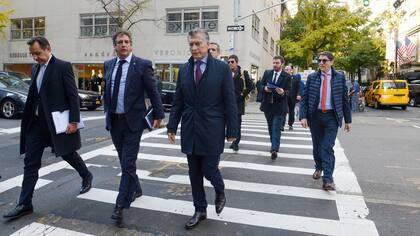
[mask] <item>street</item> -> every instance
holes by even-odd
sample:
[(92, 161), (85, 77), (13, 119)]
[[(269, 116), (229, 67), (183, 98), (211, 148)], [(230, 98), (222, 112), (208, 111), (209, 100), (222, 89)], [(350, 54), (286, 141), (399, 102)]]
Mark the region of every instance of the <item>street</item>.
[[(334, 175), (337, 189), (336, 193), (321, 190), (321, 181), (312, 180), (313, 166), (310, 133), (296, 122), (294, 130), (283, 132), (279, 158), (275, 161), (270, 160), (268, 134), (264, 117), (254, 102), (248, 106), (243, 123), (243, 136), (238, 153), (233, 153), (227, 145), (220, 164), (226, 185), (227, 205), (220, 217), (215, 214), (213, 202), (214, 196), (211, 184), (207, 182), (208, 218), (192, 231), (185, 231), (183, 225), (193, 212), (192, 200), (185, 155), (180, 152), (179, 137), (176, 145), (168, 144), (165, 128), (143, 134), (137, 167), (144, 195), (133, 203), (131, 209), (126, 211), (124, 228), (115, 228), (110, 218), (118, 189), (120, 168), (116, 152), (105, 129), (102, 111), (81, 112), (87, 126), (82, 132), (83, 146), (80, 153), (94, 175), (93, 187), (87, 194), (77, 195), (81, 180), (77, 173), (60, 158), (55, 158), (48, 147), (45, 151), (39, 180), (34, 196), (34, 213), (12, 222), (1, 222), (0, 235), (29, 235), (33, 232), (62, 232), (71, 235), (254, 235), (386, 235), (417, 235), (420, 227), (415, 223), (420, 220), (419, 204), (420, 194), (420, 163), (417, 140), (420, 123), (420, 108), (410, 108), (406, 111), (394, 109), (376, 110), (368, 108), (365, 112), (354, 114), (353, 130), (347, 134), (341, 130), (335, 147), (336, 167)], [(19, 135), (16, 130), (21, 120), (1, 120), (0, 151), (2, 178), (0, 185), (1, 213), (14, 206), (20, 191), (23, 160), (18, 154)]]

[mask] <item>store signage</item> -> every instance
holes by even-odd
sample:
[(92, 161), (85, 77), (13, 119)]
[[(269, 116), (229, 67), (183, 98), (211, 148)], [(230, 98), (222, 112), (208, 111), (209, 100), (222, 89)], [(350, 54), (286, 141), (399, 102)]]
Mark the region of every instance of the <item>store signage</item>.
[(29, 57), (29, 53), (17, 52), (11, 52), (9, 55), (10, 58), (27, 58)]
[(154, 50), (154, 55), (157, 56), (190, 56), (190, 50), (186, 49), (187, 50), (175, 49), (165, 49), (163, 50)]

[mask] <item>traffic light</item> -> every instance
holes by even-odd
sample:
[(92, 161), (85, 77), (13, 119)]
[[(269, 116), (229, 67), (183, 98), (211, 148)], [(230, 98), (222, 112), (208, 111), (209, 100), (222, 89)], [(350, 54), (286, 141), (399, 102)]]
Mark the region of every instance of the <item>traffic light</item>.
[(363, 4), (365, 7), (369, 6), (369, 0), (363, 0)]

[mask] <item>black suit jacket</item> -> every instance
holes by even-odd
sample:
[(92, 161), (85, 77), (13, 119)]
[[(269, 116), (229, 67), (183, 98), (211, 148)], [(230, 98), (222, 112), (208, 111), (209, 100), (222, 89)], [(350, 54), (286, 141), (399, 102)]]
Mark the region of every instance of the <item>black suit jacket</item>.
[[(235, 94), (237, 105), (238, 110), (238, 114), (240, 114), (244, 115), (245, 111), (245, 97), (254, 89), (254, 85), (247, 71), (245, 70), (246, 71), (241, 72), (241, 67), (239, 65), (238, 68), (233, 77), (234, 83)], [(241, 78), (241, 73), (243, 72), (244, 79)]]
[[(80, 122), (80, 107), (78, 93), (71, 63), (64, 61), (52, 56), (47, 67), (43, 77), (41, 88), (39, 93), (40, 101), (39, 105), (42, 106), (43, 114), (48, 126), (48, 129), (51, 136), (51, 144), (54, 148), (56, 157), (68, 154), (79, 149), (81, 146), (80, 134), (78, 130), (75, 134), (56, 134), (56, 132), (51, 113), (55, 111), (60, 111), (69, 110), (69, 122)], [(36, 80), (41, 66), (37, 64), (32, 67), (31, 84), (25, 106), (21, 125), (20, 148), (20, 154), (26, 153), (26, 134), (31, 125), (35, 116), (37, 89)]]
[(272, 78), (274, 74), (274, 70), (266, 70), (260, 83), (259, 84), (259, 90), (264, 92), (264, 97), (260, 109), (265, 112), (280, 115), (286, 115), (288, 112), (287, 98), (288, 98), (290, 91), (290, 74), (286, 73), (287, 72), (282, 71), (278, 79), (277, 80), (276, 85), (284, 90), (286, 92), (282, 95), (280, 95), (276, 92), (269, 93), (264, 91), (264, 87), (267, 86), (267, 83), (272, 82)]
[(291, 75), (291, 85), (289, 95), (289, 102), (290, 100), (293, 104), (296, 103), (296, 97), (298, 96), (300, 89), (300, 80), (299, 80), (294, 76), (296, 75)]
[(208, 59), (205, 71), (201, 80), (197, 87), (194, 80), (194, 59), (191, 57), (188, 62), (180, 66), (179, 73), (175, 95), (167, 128), (169, 133), (176, 133), (180, 121), (182, 118), (181, 129), (181, 142), (182, 152), (188, 155), (194, 154), (199, 155), (218, 155), (222, 153), (224, 149), (224, 143), (225, 137), (236, 137), (237, 129), (237, 108), (231, 71), (228, 65), (224, 62), (213, 58), (208, 53)]
[[(127, 121), (129, 129), (134, 132), (143, 130), (145, 128), (144, 119), (146, 110), (145, 99), (145, 91), (146, 91), (154, 109), (154, 119), (164, 119), (164, 114), (161, 97), (157, 90), (155, 81), (153, 77), (153, 71), (151, 62), (133, 55), (128, 69), (124, 97), (124, 111)], [(111, 86), (112, 75), (117, 58), (110, 59), (104, 63), (104, 78), (106, 82), (104, 97), (104, 107), (106, 115), (106, 129), (108, 130), (112, 129), (111, 125), (109, 108), (111, 101), (111, 95), (110, 93), (111, 89), (107, 89)]]

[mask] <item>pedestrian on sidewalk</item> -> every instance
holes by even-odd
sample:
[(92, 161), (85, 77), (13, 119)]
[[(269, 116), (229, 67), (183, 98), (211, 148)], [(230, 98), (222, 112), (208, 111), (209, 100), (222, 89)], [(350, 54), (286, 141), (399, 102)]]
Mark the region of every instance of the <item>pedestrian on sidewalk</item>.
[(350, 88), (349, 95), (351, 102), (351, 110), (352, 112), (356, 112), (358, 110), (359, 100), (360, 86), (358, 82), (354, 79), (351, 80), (352, 88)]
[(245, 69), (243, 72), (238, 64), (238, 59), (237, 55), (230, 55), (228, 58), (228, 63), (230, 67), (234, 83), (234, 87), (236, 102), (238, 110), (238, 116), (237, 120), (238, 124), (238, 132), (236, 136), (236, 139), (229, 147), (235, 151), (239, 151), (239, 144), (241, 137), (241, 129), (242, 117), (245, 113), (245, 103), (248, 98), (249, 94), (253, 91), (254, 85), (248, 73)]
[(260, 110), (264, 112), (265, 117), (267, 121), (271, 144), (271, 159), (275, 160), (280, 147), (281, 130), (285, 116), (288, 111), (287, 99), (290, 87), (290, 75), (281, 69), (285, 61), (282, 56), (273, 56), (273, 69), (265, 71), (261, 82), (259, 86), (259, 90), (264, 92), (264, 97), (261, 104)]
[(154, 116), (153, 127), (158, 128), (164, 116), (163, 107), (153, 74), (152, 64), (150, 61), (134, 56), (132, 52), (132, 38), (130, 33), (126, 31), (119, 31), (112, 37), (114, 48), (117, 54), (115, 58), (105, 61), (104, 66), (105, 81), (104, 108), (106, 115), (106, 129), (110, 131), (113, 143), (117, 151), (122, 171), (119, 190), (112, 216), (111, 217), (115, 222), (117, 226), (121, 226), (123, 219), (123, 209), (128, 209), (133, 201), (142, 195), (142, 191), (136, 171), (136, 162), (139, 150), (140, 142), (143, 131), (146, 127), (144, 119), (146, 109), (144, 95), (146, 91), (154, 110)]
[(218, 43), (214, 42), (210, 42), (209, 47), (209, 51), (212, 57), (216, 59), (224, 61), (221, 58), (220, 49), (220, 45)]
[(337, 135), (338, 127), (341, 127), (343, 116), (345, 121), (344, 131), (350, 132), (351, 126), (351, 114), (345, 77), (342, 73), (335, 71), (333, 67), (334, 57), (332, 53), (328, 52), (321, 52), (318, 56), (319, 70), (309, 75), (306, 82), (305, 91), (300, 106), (300, 117), (301, 123), (304, 128), (310, 127), (313, 146), (313, 153), (315, 164), (315, 171), (313, 175), (313, 179), (319, 179), (323, 173), (323, 190), (335, 190), (333, 178), (333, 174), (335, 163), (335, 158), (333, 149)]
[(194, 29), (188, 33), (188, 41), (192, 57), (186, 63), (180, 66), (176, 90), (167, 128), (169, 143), (174, 144), (179, 122), (181, 121), (181, 149), (187, 156), (195, 212), (185, 225), (185, 229), (191, 229), (198, 225), (201, 221), (207, 218), (206, 208), (207, 204), (203, 182), (203, 177), (209, 180), (215, 189), (215, 209), (217, 214), (221, 213), (226, 203), (225, 186), (219, 168), (220, 155), (224, 149), (225, 137), (229, 143), (235, 140), (237, 133), (237, 111), (232, 74), (227, 63), (215, 59), (208, 53), (209, 43), (209, 33), (202, 29)]
[[(295, 110), (296, 102), (298, 101), (298, 97), (300, 97), (300, 76), (299, 74), (295, 75), (293, 73), (293, 66), (289, 65), (285, 67), (285, 72), (286, 72), (291, 75), (291, 85), (287, 100), (288, 106), (288, 122), (289, 130), (293, 130), (293, 125), (295, 121)], [(286, 119), (284, 119), (282, 129), (282, 131), (284, 131), (285, 123), (286, 123)]]
[[(71, 63), (56, 58), (52, 53), (49, 41), (43, 37), (34, 37), (27, 42), (30, 54), (37, 63), (32, 68), (31, 86), (30, 86), (21, 124), (20, 145), (20, 153), (25, 154), (22, 187), (18, 203), (14, 208), (2, 216), (6, 219), (11, 220), (33, 212), (32, 200), (35, 186), (38, 179), (38, 172), (41, 166), (41, 160), (45, 147), (52, 147), (56, 156), (60, 156), (76, 170), (82, 179), (82, 186), (79, 193), (82, 194), (90, 190), (92, 183), (92, 175), (77, 151), (81, 146), (80, 132), (77, 128), (77, 123), (80, 122), (80, 112), (78, 92), (75, 81)], [(61, 111), (69, 111), (69, 121), (66, 132), (57, 134), (52, 117), (52, 112)]]

